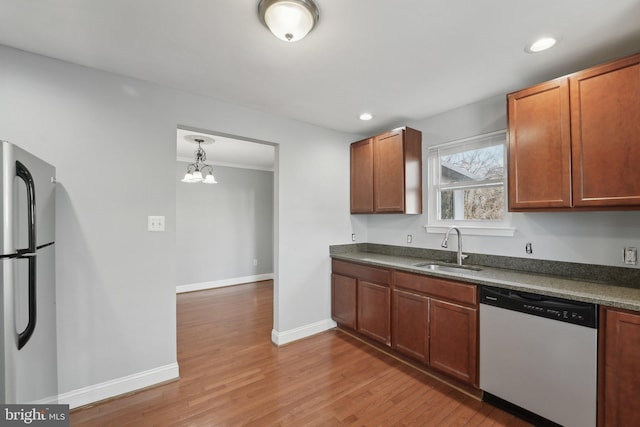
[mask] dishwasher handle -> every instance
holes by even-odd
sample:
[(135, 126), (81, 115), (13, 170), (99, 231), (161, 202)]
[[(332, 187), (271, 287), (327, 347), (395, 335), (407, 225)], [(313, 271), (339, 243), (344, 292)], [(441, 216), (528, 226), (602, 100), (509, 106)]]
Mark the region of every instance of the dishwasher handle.
[(514, 298), (520, 298), (525, 300), (538, 301), (548, 301), (548, 299), (540, 295), (531, 294), (527, 293), (514, 291), (510, 291), (510, 295)]
[(537, 316), (593, 328), (597, 328), (598, 322), (598, 312), (596, 304), (568, 300), (561, 298), (530, 293), (511, 289), (499, 288), (483, 285), (480, 289), (480, 303)]

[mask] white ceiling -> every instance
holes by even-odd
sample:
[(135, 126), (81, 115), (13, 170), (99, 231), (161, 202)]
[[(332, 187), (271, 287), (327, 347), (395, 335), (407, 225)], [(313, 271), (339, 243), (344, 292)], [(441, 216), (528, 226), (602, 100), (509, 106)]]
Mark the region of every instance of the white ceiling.
[[(78, 0), (34, 1), (0, 0), (0, 44), (140, 79), (350, 133), (371, 134), (460, 106), (501, 94), (640, 50), (640, 0), (318, 0), (320, 23), (304, 40), (290, 44), (274, 38), (257, 18), (257, 0)], [(524, 52), (525, 44), (546, 33), (562, 39), (551, 51), (531, 55)], [(376, 116), (371, 122), (358, 121), (357, 116), (366, 109)]]

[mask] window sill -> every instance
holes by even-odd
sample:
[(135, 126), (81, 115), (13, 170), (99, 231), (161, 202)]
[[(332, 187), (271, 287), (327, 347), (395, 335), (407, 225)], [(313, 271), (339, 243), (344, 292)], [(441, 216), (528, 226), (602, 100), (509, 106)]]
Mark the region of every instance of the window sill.
[[(514, 236), (516, 229), (511, 227), (488, 227), (480, 226), (460, 225), (456, 225), (463, 233), (463, 235), (495, 236), (508, 237)], [(435, 233), (442, 234), (446, 232), (453, 224), (451, 225), (425, 225), (426, 233)]]

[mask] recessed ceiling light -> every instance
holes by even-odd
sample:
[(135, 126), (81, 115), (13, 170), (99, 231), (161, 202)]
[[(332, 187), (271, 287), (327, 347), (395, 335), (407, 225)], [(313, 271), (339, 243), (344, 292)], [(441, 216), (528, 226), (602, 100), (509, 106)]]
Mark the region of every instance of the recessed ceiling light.
[(372, 119), (373, 117), (374, 116), (370, 113), (363, 113), (359, 115), (359, 119), (363, 121), (367, 121)]
[(548, 49), (554, 46), (557, 42), (556, 38), (548, 37), (545, 37), (538, 39), (524, 48), (527, 53), (535, 53), (543, 51)]

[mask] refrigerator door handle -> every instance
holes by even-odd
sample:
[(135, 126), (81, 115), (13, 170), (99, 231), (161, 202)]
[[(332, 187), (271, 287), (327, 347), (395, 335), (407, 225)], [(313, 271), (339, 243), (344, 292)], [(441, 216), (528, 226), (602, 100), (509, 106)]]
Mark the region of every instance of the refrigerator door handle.
[(16, 160), (16, 175), (24, 181), (26, 185), (28, 208), (28, 248), (17, 250), (18, 258), (28, 258), (28, 322), (24, 330), (18, 333), (18, 350), (22, 349), (30, 339), (35, 329), (36, 323), (36, 314), (37, 310), (36, 303), (36, 228), (35, 201), (35, 187), (33, 177), (27, 168), (20, 162)]

